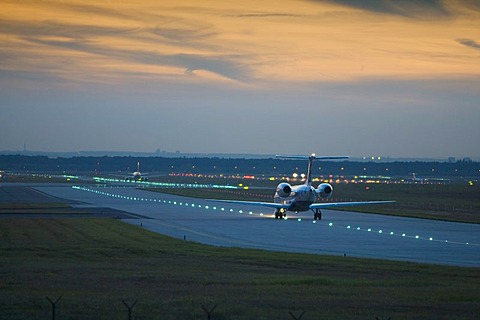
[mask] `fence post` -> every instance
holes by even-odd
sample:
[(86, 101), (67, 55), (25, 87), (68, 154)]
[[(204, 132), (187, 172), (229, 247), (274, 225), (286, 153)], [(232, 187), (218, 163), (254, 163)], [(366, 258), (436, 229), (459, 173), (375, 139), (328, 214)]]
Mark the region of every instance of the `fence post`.
[(302, 312), (298, 317), (293, 314), (293, 313), (289, 311), (289, 313), (292, 318), (292, 319), (297, 320), (299, 320), (304, 316), (305, 312), (306, 311), (302, 311)]
[(201, 307), (207, 315), (207, 319), (210, 320), (211, 320), (211, 316), (214, 310), (216, 309), (217, 305), (215, 305), (209, 310), (203, 305), (201, 305)]
[(55, 301), (53, 301), (47, 296), (46, 298), (50, 303), (52, 306), (52, 320), (55, 320), (56, 316), (56, 305), (62, 297), (63, 296), (58, 297)]
[(125, 305), (128, 310), (128, 319), (131, 320), (132, 318), (132, 311), (137, 302), (137, 300), (134, 301), (132, 305), (128, 305), (123, 299), (122, 301), (124, 305)]

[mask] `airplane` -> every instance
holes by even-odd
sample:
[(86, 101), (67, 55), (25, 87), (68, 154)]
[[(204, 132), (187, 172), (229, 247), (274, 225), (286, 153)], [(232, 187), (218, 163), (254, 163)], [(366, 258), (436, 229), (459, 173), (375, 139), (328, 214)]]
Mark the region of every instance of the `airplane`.
[(127, 177), (126, 176), (125, 181), (146, 181), (149, 179), (145, 177), (142, 177), (142, 173), (140, 171), (140, 164), (141, 163), (137, 162), (137, 169), (135, 172), (131, 173), (132, 176)]
[(426, 179), (420, 178), (419, 178), (415, 175), (418, 173), (412, 173), (414, 172), (410, 173), (412, 176), (411, 180), (412, 180), (413, 183), (425, 183), (423, 182), (427, 180)]
[(314, 220), (321, 220), (322, 216), (321, 209), (325, 208), (351, 206), (383, 204), (395, 203), (397, 201), (376, 201), (348, 202), (314, 203), (319, 198), (330, 198), (333, 193), (333, 187), (328, 183), (320, 183), (316, 189), (312, 185), (312, 164), (314, 160), (329, 160), (348, 159), (348, 156), (317, 156), (313, 154), (309, 156), (289, 155), (276, 155), (276, 158), (287, 159), (303, 159), (308, 160), (308, 169), (305, 184), (293, 186), (286, 182), (282, 182), (276, 187), (276, 191), (274, 197), (274, 202), (263, 202), (243, 201), (227, 200), (207, 199), (207, 201), (241, 204), (269, 207), (274, 208), (275, 219), (285, 219), (287, 211), (298, 213), (310, 210), (314, 213)]

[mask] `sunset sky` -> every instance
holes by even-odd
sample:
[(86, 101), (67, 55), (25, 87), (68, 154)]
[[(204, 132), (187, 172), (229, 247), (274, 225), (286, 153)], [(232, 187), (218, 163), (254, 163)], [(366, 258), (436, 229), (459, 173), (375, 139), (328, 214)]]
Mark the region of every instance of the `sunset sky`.
[(58, 151), (100, 150), (151, 151), (159, 150), (206, 153), (280, 153), (366, 156), (375, 155), (395, 157), (480, 157), (480, 1), (471, 0), (445, 1), (334, 0), (330, 1), (202, 1), (196, 0), (82, 1), (0, 0), (0, 150), (22, 150), (25, 143), (29, 150)]

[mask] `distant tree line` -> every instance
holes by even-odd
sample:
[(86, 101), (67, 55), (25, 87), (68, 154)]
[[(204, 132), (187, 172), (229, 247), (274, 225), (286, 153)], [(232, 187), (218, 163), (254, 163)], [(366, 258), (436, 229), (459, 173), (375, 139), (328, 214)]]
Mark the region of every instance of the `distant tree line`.
[[(173, 173), (224, 174), (255, 175), (290, 175), (294, 172), (299, 174), (306, 173), (307, 162), (302, 160), (223, 158), (149, 157), (114, 156), (92, 157), (50, 158), (46, 156), (0, 155), (0, 170), (9, 171), (78, 174), (107, 173), (128, 173), (136, 171), (138, 161), (142, 172), (152, 172), (164, 174)], [(443, 162), (408, 162), (404, 161), (390, 162), (322, 161), (315, 161), (314, 166), (314, 175), (318, 176), (339, 175), (349, 176), (356, 175), (375, 176), (412, 177), (413, 172), (420, 178), (442, 177), (449, 178), (480, 178), (480, 163), (458, 161), (453, 163)]]

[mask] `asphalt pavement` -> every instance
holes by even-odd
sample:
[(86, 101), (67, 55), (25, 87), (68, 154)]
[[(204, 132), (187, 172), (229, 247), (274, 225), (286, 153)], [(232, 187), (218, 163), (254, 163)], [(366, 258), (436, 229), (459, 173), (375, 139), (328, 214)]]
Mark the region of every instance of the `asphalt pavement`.
[(132, 214), (125, 222), (156, 232), (177, 238), (211, 245), (250, 248), (278, 251), (352, 256), (460, 266), (480, 266), (480, 225), (378, 215), (354, 212), (323, 210), (323, 220), (314, 222), (312, 213), (290, 214), (286, 220), (275, 220), (271, 209), (243, 205), (209, 202), (203, 200), (156, 193), (128, 187), (107, 186), (103, 187), (92, 186), (72, 187), (71, 185), (55, 186), (42, 185), (34, 188), (49, 195), (93, 207), (111, 208)]

